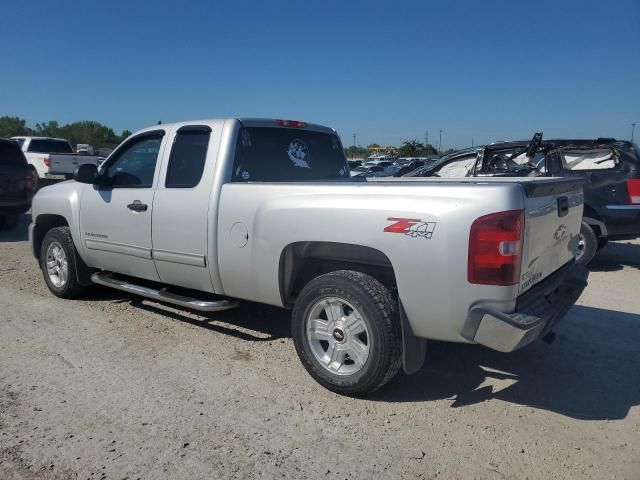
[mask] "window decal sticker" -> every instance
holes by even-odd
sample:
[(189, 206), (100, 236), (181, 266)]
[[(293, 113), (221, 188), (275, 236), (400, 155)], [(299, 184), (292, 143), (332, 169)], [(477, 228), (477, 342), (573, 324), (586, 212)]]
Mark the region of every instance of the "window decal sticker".
[(427, 239), (431, 239), (437, 222), (426, 222), (419, 219), (398, 218), (390, 217), (389, 216), (388, 221), (393, 221), (393, 223), (384, 228), (384, 232), (391, 233), (401, 233), (415, 238), (419, 237)]
[(305, 142), (299, 139), (294, 139), (289, 145), (287, 152), (289, 159), (293, 162), (294, 166), (302, 168), (310, 168), (311, 160), (309, 150)]

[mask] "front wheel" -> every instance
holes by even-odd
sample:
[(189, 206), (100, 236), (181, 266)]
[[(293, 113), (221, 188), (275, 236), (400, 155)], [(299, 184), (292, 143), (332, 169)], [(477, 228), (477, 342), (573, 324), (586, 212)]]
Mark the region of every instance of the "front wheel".
[(292, 316), (293, 339), (299, 358), (310, 375), (321, 385), (340, 394), (353, 395), (367, 394), (381, 387), (397, 374), (401, 365), (401, 333), (395, 296), (383, 285), (371, 276), (356, 271), (336, 271), (315, 278), (305, 286), (295, 303)]
[(74, 298), (84, 291), (84, 287), (79, 284), (77, 275), (76, 264), (76, 253), (69, 227), (57, 227), (48, 231), (43, 240), (40, 251), (40, 264), (44, 279), (50, 291), (55, 295), (62, 298)]

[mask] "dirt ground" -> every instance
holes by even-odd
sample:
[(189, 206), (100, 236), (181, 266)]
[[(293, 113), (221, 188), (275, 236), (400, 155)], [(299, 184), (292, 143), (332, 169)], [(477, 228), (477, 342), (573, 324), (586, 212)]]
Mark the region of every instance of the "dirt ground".
[(62, 301), (48, 293), (26, 240), (27, 214), (15, 232), (0, 231), (0, 479), (138, 479), (299, 478), (355, 479), (396, 478), (568, 479), (640, 479), (640, 241), (609, 244), (591, 265), (590, 285), (558, 329), (554, 345), (539, 342), (513, 354), (502, 354), (477, 346), (430, 343), (427, 362), (419, 374), (398, 377), (368, 399), (351, 399), (336, 395), (316, 385), (298, 362), (290, 335), (289, 317), (286, 311), (254, 305), (236, 311), (202, 315), (149, 302), (115, 291), (97, 288), (78, 301)]

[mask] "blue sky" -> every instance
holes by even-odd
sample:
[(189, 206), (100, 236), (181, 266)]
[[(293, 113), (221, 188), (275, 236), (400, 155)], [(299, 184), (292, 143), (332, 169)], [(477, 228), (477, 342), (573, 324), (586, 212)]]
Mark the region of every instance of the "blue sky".
[(611, 136), (629, 139), (632, 121), (640, 123), (640, 0), (595, 1), (390, 1), (183, 1), (32, 1), (3, 3), (0, 18), (0, 114), (25, 117), (29, 124), (54, 119), (63, 123), (92, 118), (116, 129), (138, 129), (156, 122), (234, 116), (262, 116), (299, 119), (335, 126), (348, 146), (356, 132), (358, 143), (397, 144), (411, 138), (423, 139), (427, 129), (432, 142), (443, 129), (443, 147), (463, 147), (474, 143), (530, 137), (534, 131), (545, 131), (545, 138)]

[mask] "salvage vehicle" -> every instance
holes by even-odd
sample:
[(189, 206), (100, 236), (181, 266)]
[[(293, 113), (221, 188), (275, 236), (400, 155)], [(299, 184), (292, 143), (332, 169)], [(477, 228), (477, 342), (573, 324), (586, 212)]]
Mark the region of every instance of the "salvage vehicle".
[(23, 136), (18, 136), (11, 139), (19, 143), (26, 157), (33, 176), (36, 189), (44, 182), (59, 180), (71, 179), (76, 168), (81, 165), (88, 163), (98, 166), (104, 157), (75, 153), (71, 145), (67, 140), (58, 138)]
[(18, 215), (30, 210), (34, 187), (32, 172), (28, 167), (27, 162), (18, 144), (10, 140), (0, 139), (0, 228), (10, 229), (15, 227), (18, 221)]
[(581, 182), (569, 179), (512, 178), (370, 182), (351, 178), (339, 135), (330, 128), (295, 120), (225, 119), (162, 124), (139, 131), (124, 141), (99, 168), (89, 163), (78, 168), (73, 180), (41, 189), (33, 201), (30, 241), (49, 290), (60, 298), (76, 298), (87, 285), (99, 284), (162, 302), (208, 312), (232, 309), (243, 299), (292, 309), (292, 335), (298, 356), (310, 375), (324, 387), (343, 394), (360, 395), (372, 392), (393, 378), (402, 366), (407, 374), (419, 370), (425, 358), (426, 339), (480, 344), (507, 353), (548, 335), (586, 286), (587, 271), (574, 262), (584, 201)]
[(385, 168), (381, 166), (373, 165), (363, 165), (355, 168), (350, 172), (351, 177), (357, 177), (364, 178), (378, 176), (384, 176)]
[(640, 148), (631, 142), (605, 138), (588, 140), (566, 139), (542, 140), (542, 133), (536, 133), (531, 141), (501, 142), (454, 152), (433, 166), (416, 173), (415, 176), (452, 178), (469, 177), (504, 177), (541, 176), (562, 177), (582, 180), (584, 184), (585, 203), (577, 259), (579, 263), (588, 264), (599, 250), (605, 246), (609, 240), (624, 240), (640, 238)]

